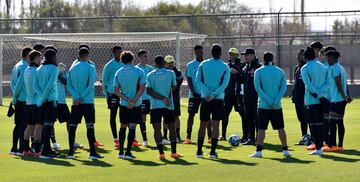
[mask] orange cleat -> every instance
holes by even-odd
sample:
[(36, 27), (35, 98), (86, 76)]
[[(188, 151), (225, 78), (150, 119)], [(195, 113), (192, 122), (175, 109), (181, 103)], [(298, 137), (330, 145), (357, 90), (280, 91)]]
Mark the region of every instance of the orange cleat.
[(119, 148), (120, 143), (119, 140), (120, 139), (115, 139), (114, 142), (114, 146), (115, 148)]
[(96, 140), (94, 144), (96, 147), (104, 146), (105, 145)]
[(337, 152), (344, 152), (344, 148), (342, 147), (336, 147), (338, 148), (334, 151)]
[(157, 156), (160, 160), (164, 160), (165, 158), (165, 154), (159, 154), (161, 155)]
[(173, 153), (171, 154), (171, 158), (178, 159), (184, 156), (182, 155), (184, 154)]
[(41, 154), (41, 152), (37, 152), (39, 153), (35, 153), (34, 152), (33, 157), (39, 158), (39, 157)]
[(186, 139), (183, 143), (184, 144), (192, 144), (192, 141), (190, 139)]
[(134, 140), (133, 143), (133, 147), (140, 147), (142, 145), (136, 140)]
[(325, 147), (323, 147), (323, 151), (326, 152), (333, 152), (337, 150), (337, 147), (335, 146), (331, 147), (327, 146)]
[(305, 148), (310, 151), (312, 150), (315, 150), (316, 148), (315, 144), (311, 144), (311, 145)]
[(208, 144), (211, 144), (212, 143), (211, 139), (208, 139)]
[(30, 151), (24, 151), (23, 154), (24, 157), (31, 157), (35, 155)]

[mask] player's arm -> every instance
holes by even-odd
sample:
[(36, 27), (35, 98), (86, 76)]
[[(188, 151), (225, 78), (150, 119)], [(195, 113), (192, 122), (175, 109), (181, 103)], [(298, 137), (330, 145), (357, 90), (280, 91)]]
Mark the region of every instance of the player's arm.
[(283, 72), (281, 80), (281, 84), (279, 90), (275, 99), (274, 104), (280, 102), (281, 99), (285, 94), (287, 88), (286, 81), (285, 73)]
[(319, 95), (317, 90), (312, 84), (310, 80), (309, 73), (308, 75), (308, 70), (304, 68), (306, 68), (307, 67), (303, 67), (301, 70), (301, 74), (305, 85), (306, 87), (313, 96), (313, 97), (317, 98), (318, 94)]
[(193, 96), (194, 95), (196, 97), (198, 93), (195, 92), (193, 80), (192, 81), (192, 76), (189, 70), (190, 70), (187, 66), (186, 73), (186, 74), (188, 86)]
[(333, 72), (331, 76), (334, 80), (336, 84), (336, 86), (343, 99), (348, 103), (349, 103), (353, 100), (349, 97), (349, 94), (347, 93), (345, 93), (344, 89), (341, 82), (341, 75), (337, 70), (333, 70)]
[(145, 76), (145, 72), (141, 70), (140, 69), (139, 85), (139, 89), (137, 91), (135, 98), (134, 97), (135, 102), (143, 95), (145, 88), (146, 80)]
[(255, 72), (254, 79), (254, 83), (255, 89), (261, 98), (263, 98), (268, 104), (272, 106), (274, 102), (274, 100), (269, 96), (265, 93), (261, 85), (262, 84), (261, 81), (261, 75), (259, 71), (257, 69)]
[(90, 65), (89, 78), (88, 83), (86, 88), (80, 95), (80, 97), (81, 99), (85, 97), (89, 94), (92, 89), (94, 89), (94, 84), (96, 80), (96, 72), (95, 67), (91, 66)]
[[(203, 73), (202, 64), (200, 64), (196, 75), (196, 83), (199, 84), (199, 85), (201, 89), (204, 93), (210, 93), (210, 89), (205, 85), (204, 81), (204, 77)], [(205, 95), (208, 96), (210, 95)]]
[(109, 72), (108, 68), (109, 66), (110, 65), (106, 64), (103, 69), (102, 74), (102, 84), (105, 97), (107, 98), (109, 97), (108, 94), (107, 90), (108, 86), (108, 84), (111, 84), (107, 82), (109, 82)]
[(68, 76), (68, 80), (67, 89), (71, 95), (74, 101), (75, 101), (79, 100), (80, 96), (78, 92), (75, 89), (73, 85), (72, 79), (71, 74), (72, 76), (72, 70), (70, 69)]
[(42, 91), (40, 87), (39, 88), (38, 79), (39, 75), (38, 77), (38, 73), (39, 72), (35, 71), (35, 75), (33, 81), (32, 86), (35, 92), (38, 96), (42, 95)]
[(24, 85), (24, 74), (25, 68), (22, 68), (25, 66), (21, 66), (19, 72), (20, 70), (19, 78), (18, 76), (17, 82), (14, 88), (13, 95), (13, 101), (16, 101), (20, 94), (21, 87)]
[(40, 106), (41, 106), (48, 95), (52, 87), (52, 86), (56, 81), (56, 79), (58, 75), (58, 69), (54, 67), (54, 68), (50, 70), (51, 75), (49, 80), (48, 81), (48, 82), (42, 94), (41, 96), (40, 94), (40, 99), (38, 101), (37, 105)]
[(324, 84), (319, 88), (321, 94), (322, 93), (326, 93), (326, 90), (329, 89), (330, 85), (329, 73), (328, 69), (325, 74), (326, 77), (325, 80)]
[(230, 69), (228, 65), (227, 64), (224, 71), (224, 75), (222, 77), (221, 83), (219, 87), (213, 92), (211, 93), (211, 97), (213, 97), (213, 98), (217, 96), (222, 92), (225, 90), (229, 83), (230, 77)]

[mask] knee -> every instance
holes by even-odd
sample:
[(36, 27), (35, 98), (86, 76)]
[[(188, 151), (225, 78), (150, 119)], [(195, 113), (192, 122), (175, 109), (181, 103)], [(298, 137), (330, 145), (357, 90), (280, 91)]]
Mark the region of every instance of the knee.
[(86, 126), (87, 129), (94, 129), (94, 123), (87, 123)]
[(136, 124), (131, 123), (130, 125), (129, 123), (129, 129), (135, 129), (136, 128)]

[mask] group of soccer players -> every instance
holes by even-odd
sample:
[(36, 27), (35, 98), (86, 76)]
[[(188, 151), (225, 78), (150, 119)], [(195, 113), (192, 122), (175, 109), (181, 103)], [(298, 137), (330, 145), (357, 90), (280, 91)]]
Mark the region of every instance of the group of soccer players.
[[(244, 62), (240, 61), (238, 49), (232, 48), (228, 51), (230, 59), (226, 64), (222, 59), (222, 47), (215, 43), (211, 49), (211, 59), (204, 60), (203, 47), (199, 45), (194, 46), (195, 59), (186, 65), (186, 74), (189, 90), (187, 133), (184, 143), (180, 136), (180, 90), (183, 80), (182, 72), (176, 68), (174, 58), (170, 56), (155, 56), (153, 67), (148, 64), (148, 52), (142, 49), (137, 52), (137, 62), (132, 52), (123, 50), (122, 46), (114, 46), (112, 50), (114, 58), (105, 65), (102, 74), (102, 84), (110, 113), (110, 124), (115, 147), (119, 149), (118, 158), (135, 159), (131, 151), (133, 146), (141, 146), (135, 136), (137, 123), (140, 127), (144, 147), (149, 145), (146, 130), (146, 119), (148, 114), (154, 130), (154, 136), (160, 159), (165, 159), (163, 145), (171, 145), (171, 157), (176, 159), (182, 157), (176, 150), (177, 143), (192, 144), (191, 138), (194, 119), (200, 108), (200, 125), (198, 133), (196, 158), (204, 158), (203, 147), (206, 132), (211, 147), (209, 158), (219, 158), (216, 150), (218, 141), (225, 140), (229, 117), (233, 107), (240, 115), (242, 122), (242, 145), (256, 145), (256, 151), (249, 157), (262, 157), (262, 152), (266, 130), (270, 121), (274, 130), (278, 130), (284, 157), (290, 157), (284, 125), (281, 100), (287, 90), (285, 72), (274, 64), (274, 55), (270, 52), (265, 52), (262, 65), (257, 57), (254, 49), (248, 48), (241, 53), (244, 57)], [(95, 125), (94, 85), (97, 79), (95, 63), (90, 60), (90, 48), (86, 45), (79, 45), (78, 56), (67, 73), (64, 64), (58, 62), (57, 58), (58, 50), (52, 45), (45, 46), (38, 44), (32, 48), (26, 46), (22, 51), (22, 60), (16, 64), (12, 72), (11, 86), (13, 94), (12, 103), (15, 107), (15, 126), (13, 132), (13, 144), (10, 154), (48, 158), (60, 157), (59, 153), (52, 149), (60, 147), (55, 140), (54, 125), (55, 121), (66, 122), (68, 132), (69, 150), (67, 158), (75, 160), (74, 149), (83, 147), (75, 142), (76, 130), (84, 116), (85, 119), (91, 159), (104, 158), (96, 152), (96, 146), (102, 146), (95, 138), (94, 123)], [(293, 99), (300, 122), (303, 136), (307, 135), (307, 127), (310, 126), (311, 138), (314, 144), (307, 148), (314, 150), (311, 154), (321, 155), (323, 145), (325, 151), (343, 151), (344, 125), (343, 120), (346, 104), (351, 102), (346, 83), (346, 72), (339, 62), (340, 53), (332, 46), (323, 48), (321, 42), (315, 42), (304, 50), (299, 51), (298, 58), (299, 64), (295, 71), (295, 88), (293, 94)], [(70, 93), (72, 100), (71, 113), (66, 104), (66, 90)], [(121, 125), (118, 131), (116, 125), (116, 118), (118, 111)], [(336, 145), (336, 133), (338, 127), (340, 144)], [(222, 123), (221, 137), (219, 127)], [(126, 151), (124, 147), (127, 134)], [(303, 139), (299, 144), (304, 144)], [(54, 142), (52, 147), (50, 141)]]

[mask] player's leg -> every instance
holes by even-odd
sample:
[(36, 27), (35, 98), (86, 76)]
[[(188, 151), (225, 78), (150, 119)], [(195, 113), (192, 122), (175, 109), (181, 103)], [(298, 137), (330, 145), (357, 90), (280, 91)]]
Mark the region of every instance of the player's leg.
[(33, 135), (35, 127), (35, 121), (33, 116), (32, 115), (31, 105), (26, 105), (26, 117), (28, 118), (27, 121), (27, 125), (24, 134), (24, 142), (23, 146), (24, 146), (23, 156), (32, 156), (32, 152), (30, 150), (30, 141), (29, 141), (31, 136)]
[(224, 100), (225, 106), (224, 104), (225, 110), (224, 118), (222, 120), (222, 134), (220, 138), (219, 139), (219, 140), (226, 141), (226, 136), (227, 128), (229, 120), (229, 117), (232, 109), (235, 103), (235, 101), (231, 98), (225, 98)]
[(193, 129), (194, 118), (199, 109), (200, 105), (200, 103), (199, 99), (191, 98), (189, 98), (188, 105), (188, 114), (187, 127), (187, 131), (186, 129), (187, 135), (186, 140), (182, 143), (186, 144), (190, 144), (192, 143), (191, 141), (192, 127)]
[(219, 126), (220, 120), (222, 120), (224, 116), (224, 107), (221, 106), (224, 106), (224, 101), (219, 99), (215, 99), (210, 102), (211, 111), (212, 115), (212, 119), (211, 123), (212, 127), (211, 149), (210, 154), (210, 158), (218, 158), (216, 151), (217, 146), (219, 137)]
[(143, 100), (142, 105), (142, 122), (140, 124), (140, 128), (143, 139), (143, 144), (144, 146), (148, 146), (149, 145), (148, 142), (147, 134), (146, 129), (146, 124), (147, 116), (150, 112), (150, 100)]
[(280, 139), (282, 145), (283, 155), (285, 157), (290, 157), (291, 155), (288, 149), (287, 137), (286, 132), (284, 128), (284, 120), (283, 113), (282, 109), (278, 109), (280, 110), (272, 110), (271, 114), (270, 112), (271, 118), (271, 123), (274, 130), (278, 130), (279, 139)]
[(168, 125), (165, 123), (163, 123), (163, 142), (165, 145), (169, 143), (168, 134)]
[(110, 111), (110, 126), (112, 134), (114, 141), (114, 147), (118, 148), (119, 146), (119, 140), (117, 134), (116, 118), (119, 106), (119, 100), (117, 96), (112, 94), (110, 94), (108, 100), (108, 108)]
[(175, 125), (176, 135), (176, 139), (178, 143), (182, 143), (182, 140), (180, 134), (180, 122), (181, 110), (180, 101), (174, 101), (174, 111)]
[(256, 104), (252, 103), (245, 103), (245, 112), (246, 116), (247, 124), (249, 131), (249, 140), (242, 144), (247, 145), (254, 145), (255, 143), (255, 131), (256, 113), (258, 111), (254, 110), (254, 104), (256, 107)]
[(327, 99), (322, 105), (323, 109), (323, 134), (322, 138), (323, 140), (323, 144), (328, 144), (329, 136), (329, 107), (330, 103)]
[(243, 95), (239, 95), (237, 98), (238, 102), (237, 103), (238, 107), (237, 105), (237, 112), (239, 113), (241, 120), (242, 128), (242, 132), (243, 134), (241, 139), (241, 143), (242, 143), (246, 142), (249, 138), (249, 130), (247, 124), (245, 113), (245, 110), (243, 100)]
[[(11, 155), (22, 155), (22, 149), (21, 147), (23, 142), (25, 126), (24, 123), (25, 118), (24, 117), (25, 106), (25, 102), (17, 101), (15, 105), (15, 109), (14, 122), (15, 125), (13, 131), (13, 140), (12, 147), (9, 153)], [(18, 142), (20, 142), (20, 146), (18, 149)]]
[(197, 158), (204, 158), (202, 149), (205, 137), (205, 135), (206, 129), (209, 123), (210, 119), (211, 112), (210, 107), (208, 103), (204, 101), (202, 101), (200, 108), (200, 121), (201, 119), (200, 126), (198, 132), (198, 139), (197, 146), (198, 144), (197, 155), (196, 153)]
[(311, 155), (322, 155), (323, 153), (322, 149), (323, 141), (322, 137), (323, 135), (323, 113), (322, 109), (320, 105), (310, 105), (307, 110), (307, 114), (310, 124), (315, 145), (315, 151), (308, 153)]
[(175, 118), (176, 116), (173, 110), (164, 109), (164, 123), (167, 123), (168, 128), (169, 132), (170, 141), (171, 147), (171, 157), (177, 159), (183, 156), (182, 154), (178, 154), (176, 149), (177, 143), (176, 127)]
[(153, 125), (154, 133), (154, 137), (157, 147), (159, 154), (158, 158), (163, 159), (165, 159), (165, 155), (164, 155), (162, 139), (161, 127), (162, 121), (161, 123), (162, 117), (161, 109), (154, 109), (150, 111), (151, 123)]
[(262, 157), (262, 153), (264, 142), (266, 130), (267, 130), (270, 118), (270, 110), (260, 109), (259, 107), (258, 112), (258, 126), (259, 130), (256, 137), (256, 151), (251, 155), (248, 157), (260, 158)]
[(40, 157), (41, 158), (47, 159), (50, 158), (58, 157), (59, 155), (57, 152), (53, 151), (50, 144), (50, 140), (51, 132), (53, 128), (57, 113), (57, 105), (56, 101), (49, 101), (51, 102), (46, 102), (42, 105), (44, 105), (45, 114), (44, 112), (44, 125), (42, 133), (42, 144), (43, 146), (42, 151)]
[(87, 134), (87, 138), (89, 143), (90, 153), (89, 158), (91, 159), (95, 159), (104, 158), (96, 152), (95, 147), (95, 140), (96, 142), (95, 135), (95, 130), (94, 126), (95, 122), (95, 108), (94, 104), (81, 104), (80, 106), (82, 111), (80, 112), (84, 113), (84, 117), (86, 122)]
[(39, 157), (41, 153), (41, 148), (42, 142), (41, 144), (42, 138), (42, 132), (44, 124), (44, 107), (39, 107), (35, 106), (34, 109), (34, 115), (36, 115), (36, 120), (34, 132), (33, 137), (34, 135), (34, 139), (33, 143), (35, 152), (34, 156), (37, 157)]
[(119, 151), (118, 158), (123, 158), (124, 156), (124, 147), (126, 135), (126, 131), (128, 126), (127, 120), (128, 116), (127, 112), (127, 108), (123, 106), (120, 106), (119, 109), (119, 118), (120, 122), (119, 139)]
[(211, 141), (212, 137), (212, 129), (213, 131), (211, 122), (208, 122), (207, 129), (206, 127), (208, 139), (208, 144), (211, 144), (212, 139)]
[[(307, 132), (308, 128), (308, 124), (306, 120), (305, 113), (305, 108), (304, 104), (300, 103), (295, 103), (295, 106), (297, 117), (300, 123), (301, 131), (301, 137), (303, 137), (308, 134)], [(299, 143), (299, 145), (305, 145), (305, 141), (304, 140), (300, 140)]]

